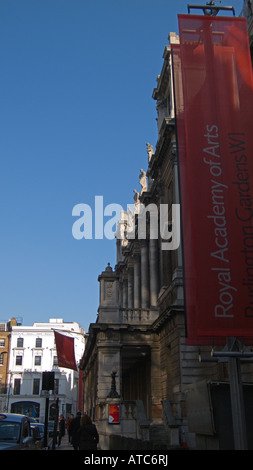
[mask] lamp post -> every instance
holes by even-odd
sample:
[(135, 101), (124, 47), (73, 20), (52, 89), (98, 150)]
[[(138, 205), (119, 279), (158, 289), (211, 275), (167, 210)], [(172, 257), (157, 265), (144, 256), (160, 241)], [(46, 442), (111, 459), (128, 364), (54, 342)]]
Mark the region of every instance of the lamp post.
[(116, 389), (116, 370), (112, 370), (111, 377), (112, 378), (111, 385), (111, 389), (108, 395), (107, 394), (107, 398), (118, 398), (121, 396), (118, 393)]

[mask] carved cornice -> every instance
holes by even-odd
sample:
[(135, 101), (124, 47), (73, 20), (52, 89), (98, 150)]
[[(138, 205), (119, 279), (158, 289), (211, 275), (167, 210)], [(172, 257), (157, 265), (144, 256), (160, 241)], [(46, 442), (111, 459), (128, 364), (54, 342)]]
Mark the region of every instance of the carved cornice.
[(152, 96), (154, 100), (158, 100), (161, 95), (163, 96), (167, 87), (169, 80), (168, 67), (169, 57), (171, 53), (171, 47), (166, 45), (163, 56), (164, 60), (164, 61), (161, 73), (157, 78), (157, 86), (154, 90)]
[(184, 309), (183, 307), (171, 306), (168, 308), (162, 313), (159, 316), (155, 321), (152, 326), (154, 332), (158, 332), (159, 329), (163, 327), (164, 324), (172, 319), (179, 313), (184, 313)]
[[(175, 123), (174, 119), (165, 118), (161, 127), (160, 133), (160, 137), (157, 143), (156, 151), (153, 157), (150, 162), (149, 170), (148, 171), (151, 178), (155, 180), (158, 174), (158, 169), (162, 166), (163, 160), (168, 154), (168, 150), (171, 146), (171, 143), (175, 141)], [(173, 148), (174, 150), (174, 145)]]

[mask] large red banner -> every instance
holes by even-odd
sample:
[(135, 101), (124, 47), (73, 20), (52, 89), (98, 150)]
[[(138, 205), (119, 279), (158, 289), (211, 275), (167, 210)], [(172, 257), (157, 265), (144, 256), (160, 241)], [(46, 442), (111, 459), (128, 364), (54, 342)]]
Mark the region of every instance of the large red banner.
[(185, 286), (188, 344), (204, 344), (212, 338), (225, 338), (229, 336), (235, 336), (243, 338), (253, 337), (253, 133), (253, 80), (246, 20), (242, 18), (179, 15), (180, 45), (172, 46), (179, 156), (181, 205), (182, 216)]
[(77, 367), (75, 357), (74, 343), (74, 339), (73, 337), (69, 337), (58, 332), (54, 331), (56, 347), (57, 352), (58, 366), (60, 367), (67, 368), (75, 370), (77, 370)]

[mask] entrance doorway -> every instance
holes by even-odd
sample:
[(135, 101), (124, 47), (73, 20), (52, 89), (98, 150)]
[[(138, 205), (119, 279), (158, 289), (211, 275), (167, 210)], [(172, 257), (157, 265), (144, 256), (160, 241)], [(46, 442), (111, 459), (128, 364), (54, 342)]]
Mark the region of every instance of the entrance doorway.
[(124, 401), (133, 400), (142, 400), (144, 407), (147, 419), (150, 419), (151, 415), (151, 404), (150, 381), (151, 374), (150, 371), (150, 348), (145, 346), (129, 347), (127, 346), (122, 348), (121, 362), (122, 372), (122, 395)]

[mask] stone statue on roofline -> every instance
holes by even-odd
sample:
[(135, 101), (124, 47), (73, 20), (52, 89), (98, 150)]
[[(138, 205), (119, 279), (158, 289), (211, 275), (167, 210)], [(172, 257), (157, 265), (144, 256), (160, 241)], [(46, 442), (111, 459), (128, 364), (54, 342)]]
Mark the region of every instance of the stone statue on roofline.
[(148, 156), (148, 162), (150, 162), (152, 158), (152, 157), (154, 154), (154, 149), (152, 145), (148, 143), (146, 144)]
[(139, 171), (141, 172), (139, 176), (139, 182), (141, 186), (141, 191), (140, 196), (143, 192), (147, 191), (147, 181), (146, 172), (142, 169)]

